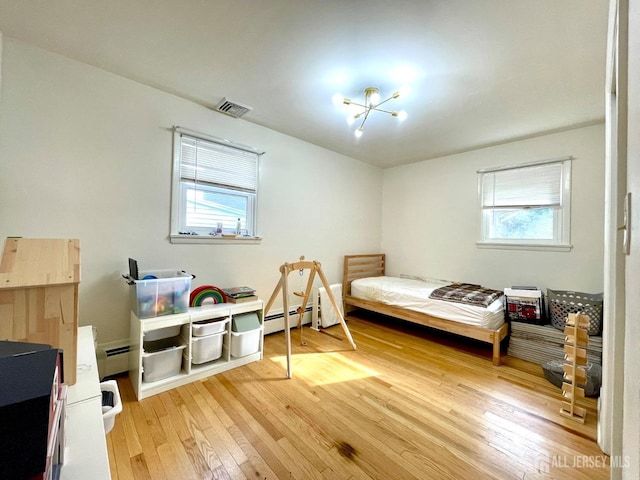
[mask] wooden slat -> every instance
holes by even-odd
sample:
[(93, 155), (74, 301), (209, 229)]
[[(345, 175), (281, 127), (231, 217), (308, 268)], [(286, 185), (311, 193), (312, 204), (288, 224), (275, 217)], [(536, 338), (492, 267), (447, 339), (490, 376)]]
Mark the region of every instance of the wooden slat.
[(348, 295), (351, 291), (350, 287), (352, 281), (357, 279), (385, 275), (385, 254), (361, 254), (359, 255), (345, 255), (344, 259), (343, 280), (343, 294)]
[(585, 408), (574, 405), (568, 402), (561, 402), (561, 406), (562, 406), (561, 412), (565, 412), (567, 414), (571, 414), (576, 415), (580, 417), (585, 417), (587, 412)]
[(588, 315), (584, 315), (579, 313), (570, 313), (568, 315), (566, 325), (571, 327), (572, 326), (576, 326), (582, 328), (588, 329), (589, 325), (590, 318)]
[(0, 262), (0, 288), (19, 288), (43, 286), (72, 284), (80, 282), (80, 254), (79, 239), (46, 239), (24, 238), (7, 238), (5, 242), (3, 253)]
[(562, 387), (563, 397), (571, 399), (574, 395), (576, 399), (583, 398), (584, 396), (584, 389), (573, 385), (574, 384), (563, 382)]
[[(580, 384), (585, 384), (587, 380), (585, 371), (583, 366), (575, 366), (575, 380)], [(572, 365), (564, 364), (563, 367), (563, 372), (566, 379), (570, 382), (574, 382), (573, 376), (573, 372), (574, 368)]]
[[(567, 326), (564, 330), (565, 335), (568, 337), (571, 344), (576, 345), (576, 342), (583, 343), (587, 344), (588, 340), (588, 335), (587, 331), (583, 329), (579, 329), (575, 330), (574, 327)], [(577, 338), (574, 336), (577, 335)]]
[(564, 348), (565, 356), (569, 358), (575, 358), (576, 365), (585, 365), (587, 360), (587, 356), (586, 349), (569, 345), (565, 345)]

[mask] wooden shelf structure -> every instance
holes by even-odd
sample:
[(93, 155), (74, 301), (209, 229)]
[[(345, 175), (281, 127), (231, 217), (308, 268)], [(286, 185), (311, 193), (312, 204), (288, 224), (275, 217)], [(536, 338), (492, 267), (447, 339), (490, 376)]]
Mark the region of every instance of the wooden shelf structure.
[(590, 317), (579, 313), (569, 313), (564, 332), (566, 336), (564, 349), (565, 355), (565, 363), (563, 367), (564, 377), (562, 388), (562, 394), (565, 399), (561, 404), (560, 414), (584, 424), (586, 415), (586, 409), (577, 405), (578, 398), (584, 398), (584, 389), (578, 385), (586, 385), (587, 378), (585, 368), (587, 361), (587, 355), (586, 348), (589, 342), (588, 331)]
[(0, 338), (17, 341), (48, 344), (63, 351), (64, 375), (64, 384), (73, 385), (76, 380), (78, 313), (78, 291), (80, 279), (80, 248), (78, 239), (57, 239), (7, 238), (0, 261)]

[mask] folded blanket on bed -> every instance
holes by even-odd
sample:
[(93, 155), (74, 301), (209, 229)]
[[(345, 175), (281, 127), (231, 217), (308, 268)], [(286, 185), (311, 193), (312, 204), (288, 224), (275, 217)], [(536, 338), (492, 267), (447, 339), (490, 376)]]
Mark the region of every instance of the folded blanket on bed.
[(443, 300), (452, 302), (469, 304), (483, 307), (487, 307), (501, 296), (503, 295), (503, 291), (494, 290), (471, 284), (461, 283), (456, 283), (435, 289), (430, 295), (430, 298)]

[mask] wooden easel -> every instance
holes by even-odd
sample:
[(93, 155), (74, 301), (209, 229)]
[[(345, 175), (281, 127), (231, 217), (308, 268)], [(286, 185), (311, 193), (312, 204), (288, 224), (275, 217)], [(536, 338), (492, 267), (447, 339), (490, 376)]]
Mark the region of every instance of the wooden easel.
[(309, 278), (304, 292), (293, 292), (293, 294), (302, 298), (302, 303), (296, 311), (298, 314), (298, 327), (301, 331), (301, 342), (302, 340), (302, 318), (306, 308), (316, 273), (318, 275), (326, 291), (333, 308), (337, 314), (343, 329), (353, 349), (356, 350), (356, 346), (344, 319), (339, 309), (326, 278), (321, 268), (320, 262), (314, 261), (304, 261), (304, 256), (300, 256), (300, 261), (292, 263), (285, 263), (280, 267), (281, 277), (279, 282), (273, 292), (264, 310), (265, 318), (280, 291), (282, 291), (283, 295), (284, 324), (287, 353), (287, 378), (292, 378), (291, 365), (291, 342), (288, 297), (288, 275), (294, 271), (302, 271), (306, 269), (310, 270)]
[(589, 316), (580, 314), (569, 313), (564, 332), (566, 336), (564, 349), (565, 355), (565, 362), (563, 366), (564, 375), (563, 373), (564, 381), (562, 387), (562, 395), (566, 400), (561, 403), (560, 414), (573, 420), (583, 423), (585, 423), (586, 409), (576, 405), (577, 397), (584, 398), (584, 389), (577, 385), (586, 385), (587, 381), (585, 367), (587, 360), (586, 347), (588, 344), (588, 338)]

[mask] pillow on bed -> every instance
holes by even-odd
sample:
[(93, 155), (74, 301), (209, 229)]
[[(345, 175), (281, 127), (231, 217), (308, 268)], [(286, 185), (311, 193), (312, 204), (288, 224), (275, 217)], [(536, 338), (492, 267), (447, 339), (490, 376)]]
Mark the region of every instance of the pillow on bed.
[(419, 280), (425, 282), (428, 280), (426, 279), (428, 278), (419, 276), (406, 274), (400, 274), (400, 278), (410, 279)]
[(405, 274), (400, 274), (400, 278), (418, 280), (423, 282), (434, 283), (454, 284), (460, 282), (454, 282), (450, 280), (438, 279), (430, 277), (421, 276)]

